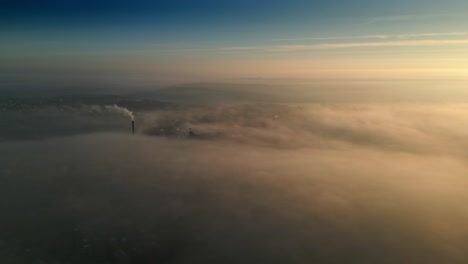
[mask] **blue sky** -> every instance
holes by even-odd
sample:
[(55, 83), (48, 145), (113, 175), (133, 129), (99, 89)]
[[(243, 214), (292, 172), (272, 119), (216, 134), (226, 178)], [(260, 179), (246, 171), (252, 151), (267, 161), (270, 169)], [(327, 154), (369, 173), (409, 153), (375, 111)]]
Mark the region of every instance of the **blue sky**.
[[(441, 64), (446, 68), (465, 68), (457, 59), (465, 53), (468, 45), (467, 20), (468, 1), (460, 0), (399, 0), (389, 1), (367, 0), (344, 1), (332, 0), (327, 1), (301, 0), (282, 1), (278, 0), (198, 1), (47, 1), (2, 1), (0, 5), (0, 29), (3, 33), (0, 37), (0, 56), (3, 60), (3, 68), (12, 65), (19, 70), (23, 68), (50, 68), (66, 66), (79, 72), (84, 66), (92, 64), (95, 71), (113, 68), (129, 68), (133, 71), (152, 72), (167, 72), (194, 75), (201, 70), (209, 72), (225, 67), (224, 73), (216, 71), (212, 73), (222, 75), (247, 65), (266, 68), (299, 67), (297, 71), (307, 75), (307, 67), (313, 72), (318, 64), (329, 64), (330, 70), (337, 65), (349, 65), (359, 62), (362, 69), (374, 68), (372, 55), (385, 62), (382, 70), (397, 66), (394, 58), (402, 58), (402, 66), (418, 68), (416, 61), (431, 54), (434, 65), (445, 50), (453, 60)], [(276, 75), (277, 71), (263, 72), (259, 76)], [(425, 53), (419, 57), (413, 54)]]

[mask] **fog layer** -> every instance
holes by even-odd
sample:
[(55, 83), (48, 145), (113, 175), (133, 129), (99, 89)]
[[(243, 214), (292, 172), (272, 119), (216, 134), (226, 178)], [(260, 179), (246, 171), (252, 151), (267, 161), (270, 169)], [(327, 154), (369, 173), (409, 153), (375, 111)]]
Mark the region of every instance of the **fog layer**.
[[(106, 110), (105, 104), (85, 103), (78, 106), (49, 106), (31, 111), (8, 110), (3, 117), (24, 121), (7, 123), (0, 145), (0, 211), (0, 263), (354, 263), (466, 263), (468, 259), (468, 196), (467, 136), (468, 105), (459, 103), (325, 104), (295, 104), (237, 103), (197, 106), (183, 105), (132, 109), (126, 104), (120, 105), (134, 112), (138, 134), (132, 137), (129, 118)], [(42, 137), (31, 137), (36, 126), (44, 133)], [(55, 126), (43, 128), (37, 116)], [(194, 135), (189, 138), (186, 131), (193, 128)]]

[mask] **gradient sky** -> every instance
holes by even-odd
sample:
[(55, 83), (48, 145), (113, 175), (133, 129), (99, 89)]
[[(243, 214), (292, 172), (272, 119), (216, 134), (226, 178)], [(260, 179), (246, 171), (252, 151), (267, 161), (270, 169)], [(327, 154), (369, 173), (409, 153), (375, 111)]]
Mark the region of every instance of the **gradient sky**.
[(0, 1), (0, 68), (3, 74), (53, 74), (62, 73), (82, 75), (93, 74), (136, 74), (150, 76), (155, 79), (206, 80), (240, 78), (408, 78), (432, 77), (468, 78), (468, 11), (468, 0), (398, 0), (388, 1), (370, 0), (338, 1), (298, 0), (284, 1), (280, 0), (220, 1), (211, 0), (189, 1), (93, 1), (89, 0), (75, 1), (7, 1)]

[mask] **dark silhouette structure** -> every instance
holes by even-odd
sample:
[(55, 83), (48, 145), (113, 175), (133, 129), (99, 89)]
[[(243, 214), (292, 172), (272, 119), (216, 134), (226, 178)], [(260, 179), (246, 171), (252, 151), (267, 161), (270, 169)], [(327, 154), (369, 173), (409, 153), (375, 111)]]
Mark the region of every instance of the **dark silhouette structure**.
[(135, 132), (134, 119), (133, 121), (132, 119), (132, 133), (134, 136)]

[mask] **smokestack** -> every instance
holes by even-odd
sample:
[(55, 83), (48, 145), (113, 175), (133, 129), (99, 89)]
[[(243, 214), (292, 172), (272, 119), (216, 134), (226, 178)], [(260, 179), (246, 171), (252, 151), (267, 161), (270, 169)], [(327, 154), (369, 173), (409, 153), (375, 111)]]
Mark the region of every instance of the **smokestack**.
[(135, 134), (135, 131), (134, 120), (132, 120), (132, 133)]

